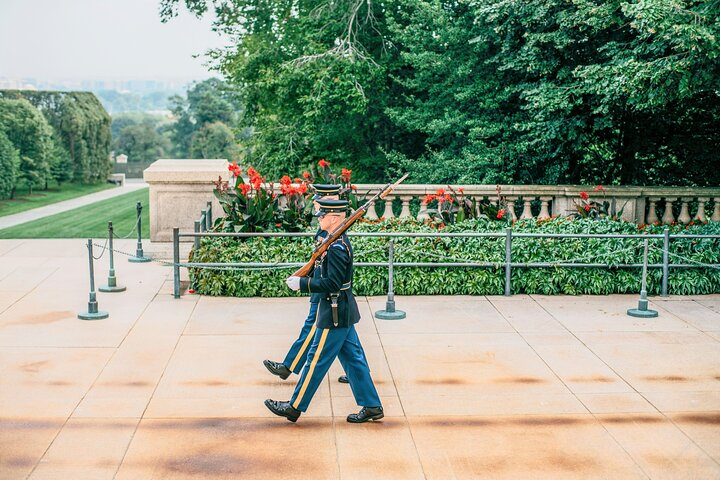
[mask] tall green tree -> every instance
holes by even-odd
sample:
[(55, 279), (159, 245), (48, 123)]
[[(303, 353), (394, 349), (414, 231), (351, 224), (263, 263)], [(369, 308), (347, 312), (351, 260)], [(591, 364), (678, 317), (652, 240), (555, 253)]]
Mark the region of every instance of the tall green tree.
[(255, 128), (251, 146), (257, 163), (272, 173), (297, 168), (323, 157), (356, 169), (359, 180), (379, 180), (396, 170), (412, 170), (415, 181), (458, 182), (681, 184), (720, 184), (720, 169), (707, 169), (720, 147), (720, 41), (720, 2), (680, 0), (605, 1), (593, 0), (532, 0), (521, 2), (490, 0), (216, 0), (161, 0), (161, 16), (168, 20), (182, 4), (200, 16), (213, 8), (216, 18), (215, 27), (237, 41), (231, 48), (210, 53), (227, 79), (241, 91), (246, 107), (245, 121)]
[(136, 162), (149, 163), (161, 158), (166, 158), (170, 150), (170, 144), (167, 138), (162, 136), (151, 123), (143, 122), (144, 123), (134, 124), (124, 127), (120, 132), (115, 145), (115, 154), (127, 154), (129, 162)]
[(185, 158), (192, 158), (191, 142), (195, 134), (208, 124), (220, 122), (231, 128), (236, 127), (238, 121), (242, 114), (242, 105), (239, 99), (237, 89), (217, 78), (211, 78), (194, 84), (188, 89), (186, 98), (177, 95), (170, 98), (171, 110), (176, 118), (176, 122), (169, 127), (173, 143), (176, 149), (176, 155)]
[(0, 128), (0, 198), (10, 198), (16, 186), (16, 177), (20, 161), (18, 153), (4, 132)]
[(191, 158), (206, 158), (210, 159), (215, 158), (226, 159), (232, 162), (238, 162), (240, 155), (240, 151), (233, 132), (227, 125), (221, 122), (215, 122), (206, 124), (193, 135), (190, 147)]
[[(18, 171), (18, 181), (23, 182), (32, 194), (33, 188), (44, 184), (50, 173), (49, 155), (52, 147), (52, 129), (41, 113), (29, 102), (23, 99), (16, 100), (0, 98), (0, 128), (18, 152), (20, 160)], [(14, 196), (14, 187), (10, 197)]]

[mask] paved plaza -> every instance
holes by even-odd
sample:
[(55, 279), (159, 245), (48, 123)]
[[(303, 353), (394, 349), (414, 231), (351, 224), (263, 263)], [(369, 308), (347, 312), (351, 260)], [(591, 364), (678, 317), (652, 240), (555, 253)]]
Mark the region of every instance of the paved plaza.
[[(106, 320), (78, 321), (76, 313), (88, 309), (88, 251), (83, 240), (0, 240), (0, 479), (423, 479), (720, 479), (720, 296), (651, 298), (650, 308), (659, 311), (659, 318), (641, 319), (626, 316), (626, 309), (637, 307), (638, 295), (584, 296), (396, 297), (397, 308), (407, 312), (406, 320), (375, 320), (372, 313), (385, 308), (384, 297), (357, 297), (363, 318), (357, 327), (387, 416), (381, 422), (356, 425), (346, 423), (346, 414), (358, 411), (348, 386), (336, 382), (341, 370), (337, 361), (310, 406), (295, 425), (270, 413), (263, 404), (265, 398), (288, 400), (298, 376), (283, 381), (266, 372), (262, 359), (282, 360), (308, 312), (308, 298), (224, 298), (189, 295), (173, 299), (171, 267), (158, 263), (129, 263), (123, 255), (115, 258), (118, 282), (128, 287), (124, 293), (98, 293), (99, 308), (111, 314)], [(96, 286), (107, 282), (107, 254), (96, 263)], [(145, 244), (145, 251), (167, 257), (167, 247)], [(134, 253), (134, 240), (116, 242), (116, 249)]]

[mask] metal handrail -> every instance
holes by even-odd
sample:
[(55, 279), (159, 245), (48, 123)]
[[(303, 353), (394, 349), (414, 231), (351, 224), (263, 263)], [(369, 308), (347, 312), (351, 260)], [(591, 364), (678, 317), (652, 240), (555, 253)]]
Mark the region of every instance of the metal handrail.
[[(510, 227), (503, 232), (422, 233), (370, 232), (351, 232), (347, 234), (352, 237), (372, 237), (445, 238), (505, 238), (505, 260), (497, 262), (393, 262), (392, 267), (417, 267), (426, 268), (463, 267), (498, 268), (505, 267), (505, 295), (511, 295), (511, 268), (546, 268), (551, 267), (574, 268), (641, 268), (643, 264), (621, 264), (562, 262), (512, 262), (512, 238), (601, 238), (646, 239), (651, 238), (663, 240), (663, 263), (647, 264), (647, 268), (663, 268), (661, 296), (667, 296), (669, 268), (702, 268), (702, 265), (688, 264), (671, 264), (669, 258), (669, 240), (697, 238), (710, 239), (720, 239), (720, 235), (676, 234), (670, 235), (667, 227), (662, 234), (593, 234), (579, 233), (563, 234), (541, 233), (513, 233)], [(300, 262), (253, 262), (231, 263), (196, 262), (179, 262), (179, 238), (192, 236), (198, 249), (201, 237), (235, 237), (239, 238), (262, 237), (314, 237), (314, 232), (217, 232), (201, 231), (197, 221), (195, 232), (180, 232), (178, 228), (173, 228), (174, 260), (173, 264), (175, 285), (174, 292), (176, 298), (180, 297), (179, 280), (179, 267), (194, 268), (295, 268), (305, 264)], [(357, 262), (353, 265), (360, 267), (390, 267), (390, 262)]]

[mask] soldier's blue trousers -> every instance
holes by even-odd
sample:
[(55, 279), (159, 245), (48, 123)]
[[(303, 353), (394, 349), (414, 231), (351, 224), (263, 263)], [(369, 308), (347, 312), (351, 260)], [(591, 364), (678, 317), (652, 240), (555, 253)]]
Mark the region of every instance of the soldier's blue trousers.
[(315, 333), (316, 328), (315, 323), (319, 304), (311, 301), (309, 313), (306, 319), (298, 337), (291, 347), (283, 362), (284, 365), (295, 374), (299, 374), (306, 361), (307, 355)]
[(357, 406), (372, 407), (381, 406), (381, 402), (372, 380), (365, 355), (354, 327), (347, 328), (325, 329), (316, 329), (314, 337), (308, 353), (307, 360), (302, 370), (301, 376), (290, 401), (291, 405), (302, 412), (306, 411), (312, 398), (336, 357), (340, 360), (348, 378)]

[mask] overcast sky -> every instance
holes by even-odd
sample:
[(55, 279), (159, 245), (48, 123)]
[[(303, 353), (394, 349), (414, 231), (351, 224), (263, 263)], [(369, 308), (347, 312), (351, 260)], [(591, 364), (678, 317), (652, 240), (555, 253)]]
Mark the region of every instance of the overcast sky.
[(212, 75), (204, 65), (205, 59), (193, 58), (193, 54), (203, 54), (208, 48), (224, 46), (223, 40), (211, 30), (209, 18), (199, 20), (185, 11), (165, 25), (159, 21), (159, 0), (0, 0), (0, 77), (32, 77), (40, 79), (114, 79), (129, 78), (152, 79), (183, 78), (206, 78)]

